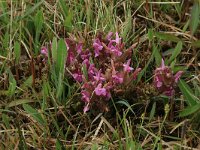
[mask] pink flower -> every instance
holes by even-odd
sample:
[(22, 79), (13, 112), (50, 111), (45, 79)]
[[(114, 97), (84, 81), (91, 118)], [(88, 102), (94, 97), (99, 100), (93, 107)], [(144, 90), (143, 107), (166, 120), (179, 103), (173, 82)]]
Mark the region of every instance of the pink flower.
[(105, 81), (105, 79), (106, 78), (102, 77), (101, 70), (101, 68), (95, 76), (93, 76), (94, 78), (97, 82), (101, 81)]
[(76, 47), (78, 53), (79, 55), (82, 51), (83, 44), (81, 43), (79, 43)]
[(103, 47), (99, 39), (98, 38), (94, 40), (93, 46), (95, 50), (95, 57), (98, 57), (100, 53), (100, 52), (103, 48)]
[(118, 49), (117, 45), (114, 46), (113, 44), (115, 40), (111, 40), (108, 45), (108, 47), (111, 53), (115, 55), (116, 56), (121, 56), (122, 54), (122, 52)]
[(40, 53), (46, 57), (48, 57), (48, 49), (46, 47), (42, 47), (40, 52), (42, 52)]
[(86, 59), (81, 63), (84, 65), (86, 65), (86, 67), (89, 67), (90, 63), (88, 59)]
[(112, 49), (111, 48), (111, 53), (112, 51), (114, 55), (117, 56), (121, 56), (122, 54), (122, 52), (116, 48)]
[(116, 34), (116, 39), (115, 40), (116, 44), (120, 44), (121, 42), (121, 37), (120, 39), (117, 31)]
[(102, 84), (100, 82), (95, 89), (94, 91), (97, 96), (106, 96), (107, 94), (106, 89), (104, 88), (102, 88)]
[(77, 81), (80, 82), (84, 81), (83, 80), (81, 71), (77, 70), (79, 71), (77, 71), (74, 73), (72, 73), (73, 78)]
[(82, 61), (83, 60), (88, 59), (88, 61), (91, 55), (90, 51), (87, 49), (85, 51), (80, 54), (81, 56)]
[(113, 82), (116, 84), (122, 84), (123, 82), (123, 77), (120, 77), (120, 75), (115, 74), (113, 75), (112, 76)]
[(81, 91), (82, 96), (82, 100), (87, 103), (91, 102), (90, 101), (90, 93), (88, 91), (84, 90)]
[(129, 59), (126, 64), (123, 64), (124, 70), (124, 72), (128, 72), (128, 73), (132, 71), (133, 69), (134, 68), (130, 67), (130, 63), (131, 59)]
[(89, 64), (88, 73), (89, 78), (92, 79), (95, 74), (97, 71), (97, 70), (94, 65), (95, 64)]
[(183, 72), (181, 71), (177, 72), (174, 76), (172, 70), (167, 66), (165, 66), (163, 58), (162, 61), (161, 66), (157, 68), (154, 72), (155, 76), (154, 74), (154, 84), (155, 86), (158, 90), (159, 91), (164, 94), (168, 96), (173, 96), (175, 94), (175, 90), (174, 89)]
[(70, 64), (74, 61), (75, 57), (73, 52), (68, 51), (67, 63), (68, 62)]
[(85, 114), (88, 110), (89, 112), (90, 107), (89, 109), (89, 103), (87, 103), (84, 107), (83, 111)]
[(110, 41), (112, 37), (113, 33), (111, 32), (110, 31), (106, 37), (106, 39)]

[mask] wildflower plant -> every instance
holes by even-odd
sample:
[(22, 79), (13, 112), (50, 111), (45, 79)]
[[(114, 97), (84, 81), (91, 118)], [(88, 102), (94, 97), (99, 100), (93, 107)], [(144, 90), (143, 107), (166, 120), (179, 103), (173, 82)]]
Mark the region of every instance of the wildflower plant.
[(162, 62), (160, 67), (156, 68), (156, 70), (154, 72), (154, 84), (158, 91), (162, 93), (167, 96), (171, 97), (174, 96), (175, 92), (174, 88), (175, 88), (179, 80), (183, 73), (183, 71), (178, 71), (174, 76), (172, 69), (170, 67), (166, 66), (165, 65), (164, 61), (162, 58)]
[[(83, 111), (86, 112), (95, 105), (103, 111), (107, 111), (108, 109), (106, 106), (112, 94), (116, 91), (124, 88), (129, 86), (132, 81), (136, 80), (137, 76), (141, 69), (137, 68), (135, 69), (131, 67), (131, 62), (132, 50), (131, 48), (125, 49), (125, 42), (124, 44), (116, 31), (115, 37), (111, 31), (105, 38), (102, 33), (98, 34), (98, 35), (90, 44), (86, 46), (86, 44), (82, 42), (77, 42), (73, 39), (68, 38), (65, 40), (68, 53), (66, 62), (66, 66), (70, 72), (73, 79), (81, 84), (81, 99), (85, 104)], [(43, 47), (40, 52), (47, 58), (47, 49)]]

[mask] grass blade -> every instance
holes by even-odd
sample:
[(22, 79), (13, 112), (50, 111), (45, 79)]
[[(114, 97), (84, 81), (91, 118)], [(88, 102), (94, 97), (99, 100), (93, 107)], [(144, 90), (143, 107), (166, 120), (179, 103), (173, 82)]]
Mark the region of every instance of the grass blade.
[(191, 14), (190, 25), (190, 29), (192, 34), (194, 34), (199, 24), (200, 9), (199, 3), (197, 2), (195, 2), (192, 8)]
[(193, 106), (196, 105), (199, 100), (198, 98), (194, 96), (192, 91), (185, 81), (181, 80), (180, 80), (178, 85), (182, 93), (186, 99), (188, 101), (186, 101), (189, 106)]
[(155, 36), (160, 39), (163, 40), (177, 42), (181, 41), (182, 40), (177, 37), (171, 34), (158, 32), (155, 32)]
[(36, 121), (42, 125), (46, 124), (45, 123), (45, 121), (42, 117), (40, 113), (29, 105), (27, 104), (23, 104), (23, 107), (25, 111), (33, 117)]
[(180, 53), (182, 49), (182, 43), (183, 42), (179, 41), (176, 46), (171, 56), (168, 61), (168, 64), (174, 60)]
[(191, 106), (188, 107), (179, 113), (180, 118), (181, 117), (184, 117), (192, 114), (200, 110), (200, 102), (199, 104)]

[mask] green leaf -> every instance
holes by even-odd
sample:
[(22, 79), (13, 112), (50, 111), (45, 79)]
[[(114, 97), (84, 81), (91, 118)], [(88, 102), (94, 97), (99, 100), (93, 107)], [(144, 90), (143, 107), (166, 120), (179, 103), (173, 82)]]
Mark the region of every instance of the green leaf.
[(8, 129), (9, 127), (10, 129), (10, 122), (11, 118), (7, 115), (3, 113), (2, 112), (2, 116), (0, 117), (2, 117), (2, 121)]
[(28, 87), (32, 87), (32, 81), (33, 83), (32, 76), (32, 75), (28, 77), (20, 87), (21, 88), (23, 89)]
[(21, 17), (18, 19), (22, 19), (26, 17), (27, 16), (28, 16), (36, 10), (43, 2), (43, 0), (41, 0), (41, 1), (35, 4), (34, 5), (34, 6), (28, 9), (27, 8), (23, 16), (19, 16)]
[(154, 55), (154, 56), (156, 63), (157, 66), (160, 66), (162, 59), (162, 57), (159, 50), (157, 49), (159, 48), (154, 45), (156, 44), (153, 44), (153, 51), (155, 52)]
[(129, 37), (129, 32), (131, 31), (132, 27), (132, 19), (131, 12), (129, 9), (128, 14), (125, 21), (122, 34), (122, 37), (125, 41), (124, 42), (128, 41), (127, 40), (128, 35)]
[(57, 40), (54, 36), (52, 43), (52, 57), (54, 64), (57, 60)]
[(40, 32), (42, 28), (43, 22), (43, 12), (40, 10), (39, 10), (36, 15), (35, 18), (34, 24), (36, 29), (36, 35), (38, 31), (39, 32)]
[(61, 8), (63, 14), (65, 18), (67, 17), (68, 13), (68, 8), (66, 4), (66, 1), (62, 0), (59, 0), (59, 4)]
[(132, 113), (135, 114), (132, 108), (129, 103), (125, 100), (121, 100), (115, 103), (120, 104), (127, 106), (126, 107), (130, 110), (131, 110)]
[(57, 138), (56, 143), (56, 150), (62, 150), (62, 145), (61, 145), (59, 140)]
[(40, 36), (44, 20), (43, 19), (43, 13), (40, 9), (35, 16), (34, 20), (34, 24), (36, 32), (35, 35), (35, 39), (34, 46), (35, 54), (38, 54), (40, 48), (39, 41)]
[(197, 2), (195, 2), (192, 8), (191, 14), (190, 25), (190, 29), (192, 33), (193, 34), (194, 34), (199, 24), (200, 9), (199, 3)]
[(6, 106), (8, 107), (12, 107), (23, 104), (27, 103), (34, 102), (34, 100), (28, 99), (20, 99), (12, 101)]
[(36, 121), (42, 125), (45, 125), (46, 122), (45, 121), (42, 117), (40, 113), (29, 105), (27, 104), (23, 104), (23, 107), (26, 112), (36, 120)]
[(55, 64), (55, 71), (57, 72), (55, 72), (57, 79), (56, 78), (57, 83), (56, 83), (57, 92), (56, 94), (57, 98), (60, 98), (61, 94), (62, 95), (64, 87), (63, 78), (64, 80), (64, 72), (65, 66), (67, 55), (67, 50), (65, 41), (62, 39), (61, 38), (58, 42), (57, 52), (57, 56)]
[(152, 41), (153, 39), (153, 34), (154, 34), (152, 29), (148, 29), (148, 37), (149, 41)]
[(57, 75), (62, 74), (64, 73), (64, 69), (67, 56), (67, 50), (65, 41), (62, 39), (61, 38), (58, 42), (57, 52), (56, 67), (56, 71)]
[(180, 118), (181, 117), (184, 117), (192, 114), (200, 110), (200, 103), (192, 106), (190, 106), (186, 108), (182, 111), (179, 113)]
[(15, 79), (11, 71), (9, 69), (9, 90), (8, 88), (9, 93), (8, 91), (10, 97), (11, 97), (15, 94), (15, 90), (17, 86), (16, 80)]
[(88, 73), (87, 69), (86, 64), (83, 64), (82, 69), (83, 74), (86, 79), (87, 81), (88, 79)]
[(149, 120), (150, 122), (152, 120), (155, 114), (156, 106), (156, 102), (154, 102), (150, 113)]
[(155, 32), (155, 36), (160, 39), (168, 41), (178, 42), (182, 40), (177, 37), (171, 34), (165, 33)]
[(72, 24), (73, 16), (71, 12), (70, 11), (64, 21), (64, 25), (66, 29), (66, 30), (70, 32), (72, 29)]
[(174, 60), (180, 53), (182, 49), (182, 43), (183, 42), (179, 41), (176, 46), (173, 52), (171, 57), (169, 58), (168, 63), (168, 64)]
[(197, 104), (198, 101), (199, 103), (199, 99), (196, 97), (194, 95), (192, 91), (185, 81), (181, 80), (180, 80), (178, 84), (179, 87), (182, 93), (186, 99), (186, 101), (189, 106), (193, 106)]
[(194, 41), (190, 44), (194, 47), (200, 48), (200, 40), (196, 40), (198, 41)]
[(15, 42), (14, 47), (15, 61), (17, 63), (19, 63), (20, 56), (21, 54), (21, 50), (19, 42)]

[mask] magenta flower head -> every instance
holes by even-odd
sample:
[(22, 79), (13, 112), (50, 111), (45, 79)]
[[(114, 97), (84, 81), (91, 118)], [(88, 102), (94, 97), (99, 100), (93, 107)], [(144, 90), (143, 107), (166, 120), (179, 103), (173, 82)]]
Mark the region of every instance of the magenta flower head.
[(128, 72), (128, 73), (132, 71), (133, 69), (134, 68), (130, 67), (130, 63), (131, 59), (130, 59), (126, 62), (128, 63), (123, 64), (124, 70), (124, 72)]
[(78, 82), (82, 82), (83, 78), (83, 76), (81, 72), (82, 71), (78, 71), (72, 74), (72, 75), (74, 79)]
[(183, 71), (181, 71), (177, 72), (174, 76), (173, 73), (170, 67), (166, 66), (165, 66), (163, 58), (162, 60), (161, 67), (156, 68), (155, 72), (154, 73), (154, 83), (155, 87), (159, 90), (158, 91), (166, 95), (167, 96), (173, 96), (175, 94), (175, 90), (174, 89), (177, 83), (182, 75)]
[(46, 57), (48, 57), (48, 51), (47, 47), (42, 47), (40, 52), (42, 52), (40, 53)]
[(107, 95), (106, 88), (102, 87), (102, 85), (100, 82), (95, 89), (94, 91), (96, 95), (101, 96), (106, 96)]
[(95, 39), (93, 43), (93, 47), (95, 51), (95, 57), (98, 57), (100, 53), (100, 52), (103, 48), (103, 47), (99, 39), (97, 39), (99, 38)]

